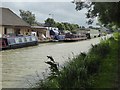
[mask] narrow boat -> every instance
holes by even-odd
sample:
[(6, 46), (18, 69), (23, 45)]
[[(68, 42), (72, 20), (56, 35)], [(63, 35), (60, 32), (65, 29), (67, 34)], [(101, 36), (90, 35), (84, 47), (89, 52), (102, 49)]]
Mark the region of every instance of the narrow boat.
[(0, 50), (11, 49), (20, 48), (30, 46), (38, 45), (38, 40), (36, 36), (18, 36), (14, 37), (8, 37), (0, 38)]
[(77, 41), (86, 40), (87, 39), (86, 35), (82, 35), (72, 34), (66, 34), (64, 41), (65, 42), (72, 42)]

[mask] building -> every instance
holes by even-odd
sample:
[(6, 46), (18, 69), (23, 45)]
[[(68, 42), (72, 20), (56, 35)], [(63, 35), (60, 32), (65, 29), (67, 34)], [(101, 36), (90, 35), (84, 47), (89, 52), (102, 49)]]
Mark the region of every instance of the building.
[(49, 31), (46, 27), (40, 26), (31, 26), (32, 32), (36, 32), (34, 33), (38, 38), (39, 40), (43, 40), (51, 38), (50, 37)]
[(9, 35), (20, 35), (18, 34), (25, 35), (30, 35), (31, 33), (31, 29), (30, 25), (23, 20), (12, 11), (10, 9), (6, 8), (0, 8), (0, 13), (1, 11), (0, 16), (0, 36)]
[(82, 35), (90, 32), (90, 29), (88, 28), (79, 28), (79, 30), (77, 30), (77, 34)]

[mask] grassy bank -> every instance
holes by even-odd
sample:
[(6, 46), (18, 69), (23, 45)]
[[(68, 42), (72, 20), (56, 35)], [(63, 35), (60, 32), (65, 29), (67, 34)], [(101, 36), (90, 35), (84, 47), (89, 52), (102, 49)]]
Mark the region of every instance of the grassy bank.
[(48, 76), (39, 82), (38, 82), (36, 87), (34, 88), (40, 88), (44, 90), (44, 89), (49, 88), (64, 88), (64, 90), (69, 90), (69, 88), (83, 88), (81, 89), (90, 88), (118, 88), (118, 64), (120, 52), (119, 53), (120, 47), (119, 48), (120, 42), (120, 34), (116, 33), (115, 35), (114, 33), (114, 37), (112, 37), (106, 40), (101, 40), (101, 43), (97, 45), (92, 45), (92, 47), (86, 55), (86, 53), (82, 53), (71, 60), (65, 64), (65, 66), (61, 67), (63, 68), (59, 70), (51, 69), (51, 71)]

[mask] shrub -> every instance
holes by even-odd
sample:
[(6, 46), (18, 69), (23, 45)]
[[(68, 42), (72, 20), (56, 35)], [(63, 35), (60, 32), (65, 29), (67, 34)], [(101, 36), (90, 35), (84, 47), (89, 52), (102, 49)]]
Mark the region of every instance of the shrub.
[(100, 44), (96, 45), (92, 45), (92, 47), (90, 51), (90, 53), (92, 53), (99, 56), (100, 57), (104, 58), (107, 54), (108, 55), (110, 48), (109, 43), (107, 42), (101, 42)]

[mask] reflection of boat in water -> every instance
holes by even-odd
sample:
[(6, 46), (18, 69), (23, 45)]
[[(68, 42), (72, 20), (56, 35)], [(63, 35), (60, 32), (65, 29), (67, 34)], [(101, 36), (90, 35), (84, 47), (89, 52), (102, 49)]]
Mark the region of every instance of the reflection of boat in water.
[(38, 44), (38, 40), (36, 36), (17, 36), (15, 37), (8, 37), (0, 38), (0, 49), (4, 49), (2, 50), (7, 49), (11, 49), (24, 47), (37, 45)]
[(82, 34), (84, 35), (71, 34), (66, 34), (64, 41), (67, 42), (72, 42), (76, 41), (85, 40), (87, 39), (86, 35)]

